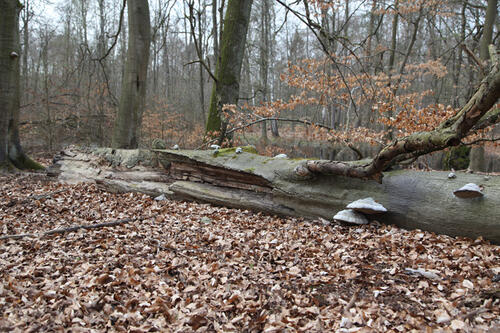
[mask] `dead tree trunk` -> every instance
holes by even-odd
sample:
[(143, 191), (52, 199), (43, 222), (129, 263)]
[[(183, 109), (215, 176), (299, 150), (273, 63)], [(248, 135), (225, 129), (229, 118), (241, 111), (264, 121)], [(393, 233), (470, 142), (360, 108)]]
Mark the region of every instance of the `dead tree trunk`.
[[(265, 212), (271, 214), (316, 218), (320, 217), (331, 221), (333, 216), (351, 202), (361, 198), (372, 197), (388, 209), (388, 213), (378, 215), (374, 218), (381, 223), (394, 224), (407, 229), (421, 229), (454, 236), (476, 237), (480, 236), (500, 244), (500, 177), (494, 175), (488, 179), (476, 174), (457, 173), (457, 179), (448, 179), (447, 172), (394, 171), (386, 173), (382, 184), (349, 177), (320, 175), (310, 179), (298, 178), (293, 169), (304, 162), (300, 160), (270, 158), (255, 154), (252, 148), (244, 148), (244, 152), (236, 154), (235, 149), (221, 149), (215, 156), (212, 151), (166, 150), (155, 150), (155, 155), (151, 151), (100, 149), (91, 154), (74, 153), (68, 152), (62, 155), (57, 163), (59, 172), (53, 167), (50, 172), (60, 174), (58, 179), (70, 182), (85, 180), (95, 182), (104, 189), (114, 192), (140, 192), (155, 196), (163, 195), (175, 200), (190, 200), (243, 209)], [(470, 182), (484, 186), (484, 197), (473, 199), (461, 199), (453, 195), (453, 191)], [(164, 169), (147, 169), (154, 165), (156, 159)]]

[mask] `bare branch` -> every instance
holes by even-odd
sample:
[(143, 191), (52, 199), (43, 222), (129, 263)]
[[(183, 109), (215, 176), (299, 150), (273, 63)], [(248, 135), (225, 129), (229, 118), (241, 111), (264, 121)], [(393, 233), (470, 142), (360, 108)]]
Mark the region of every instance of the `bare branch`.
[(481, 60), (464, 44), (461, 45), (462, 48), (474, 62), (478, 67), (483, 75), (485, 74), (485, 69), (483, 64)]
[[(194, 13), (194, 4), (193, 0), (188, 2), (189, 13), (188, 20), (190, 24), (190, 28), (191, 34), (193, 38), (196, 51), (198, 58), (198, 60), (185, 64), (185, 66), (188, 65), (196, 63), (200, 63), (205, 69), (210, 76), (214, 81), (216, 84), (218, 81), (216, 77), (212, 72), (206, 63), (203, 59), (203, 56), (198, 39), (196, 36), (194, 22), (195, 18)], [(197, 23), (201, 25), (201, 22)]]

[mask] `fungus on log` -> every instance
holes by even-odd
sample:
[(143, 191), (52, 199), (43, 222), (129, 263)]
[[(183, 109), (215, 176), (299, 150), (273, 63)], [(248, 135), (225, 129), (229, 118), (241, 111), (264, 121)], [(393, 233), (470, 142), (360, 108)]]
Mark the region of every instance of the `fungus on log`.
[(472, 198), (483, 197), (483, 194), (480, 187), (476, 184), (472, 183), (468, 183), (461, 188), (453, 192), (455, 196), (459, 197), (460, 198), (465, 198), (467, 199)]
[(334, 220), (338, 222), (342, 222), (347, 223), (361, 225), (368, 224), (369, 222), (367, 218), (362, 214), (351, 209), (347, 209), (339, 212), (333, 217)]
[(374, 214), (383, 213), (387, 212), (387, 210), (384, 206), (377, 202), (373, 199), (373, 198), (369, 197), (368, 198), (360, 199), (353, 202), (346, 206), (349, 210), (350, 209), (367, 214)]

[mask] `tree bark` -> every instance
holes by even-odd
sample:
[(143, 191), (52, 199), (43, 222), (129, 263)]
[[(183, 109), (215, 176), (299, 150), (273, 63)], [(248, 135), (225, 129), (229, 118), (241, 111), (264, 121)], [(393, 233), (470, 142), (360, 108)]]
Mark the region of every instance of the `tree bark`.
[(218, 131), (219, 144), (225, 139), (225, 133), (227, 128), (227, 124), (222, 113), (222, 107), (226, 104), (235, 104), (238, 102), (239, 92), (240, 76), (248, 26), (249, 24), (252, 0), (229, 0), (227, 6), (223, 29), (219, 62), (217, 63), (216, 76), (217, 80), (214, 85), (212, 92), (206, 128), (207, 135)]
[(143, 109), (145, 105), (147, 72), (149, 60), (150, 30), (150, 21), (148, 0), (128, 0), (128, 20), (129, 24), (128, 47), (119, 108), (113, 131), (112, 146), (116, 148), (137, 148), (139, 141), (138, 137), (141, 124)]
[(18, 125), (19, 121), (20, 97), (20, 66), (19, 62), (20, 56), (19, 33), (18, 29), (19, 23), (19, 13), (21, 9), (21, 4), (16, 0), (0, 0), (0, 169), (12, 169), (13, 166), (19, 169), (43, 169), (43, 167), (29, 158), (24, 152), (20, 142)]

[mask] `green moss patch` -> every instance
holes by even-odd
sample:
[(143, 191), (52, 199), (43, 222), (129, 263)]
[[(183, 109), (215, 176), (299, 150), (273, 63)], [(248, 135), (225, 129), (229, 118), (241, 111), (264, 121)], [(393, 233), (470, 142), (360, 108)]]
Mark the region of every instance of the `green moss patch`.
[(443, 161), (443, 167), (446, 171), (452, 169), (461, 170), (468, 168), (470, 160), (469, 156), (470, 156), (471, 147), (465, 146), (461, 146), (453, 147), (446, 151)]

